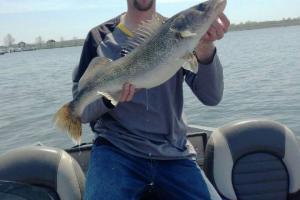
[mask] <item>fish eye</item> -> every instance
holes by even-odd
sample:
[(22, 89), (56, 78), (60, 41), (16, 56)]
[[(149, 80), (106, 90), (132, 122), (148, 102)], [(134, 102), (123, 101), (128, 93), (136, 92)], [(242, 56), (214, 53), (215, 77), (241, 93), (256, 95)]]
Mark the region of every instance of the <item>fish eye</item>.
[(207, 1), (206, 3), (202, 3), (197, 6), (197, 10), (200, 11), (205, 11), (207, 8)]
[(181, 30), (185, 28), (186, 25), (185, 20), (183, 16), (179, 16), (178, 19), (177, 17), (174, 23), (174, 27), (178, 30)]

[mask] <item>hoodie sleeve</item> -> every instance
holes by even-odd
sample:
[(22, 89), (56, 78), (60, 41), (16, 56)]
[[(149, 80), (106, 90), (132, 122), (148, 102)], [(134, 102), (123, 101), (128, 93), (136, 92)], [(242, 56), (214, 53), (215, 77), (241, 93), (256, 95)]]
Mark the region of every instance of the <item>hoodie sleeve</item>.
[(196, 74), (190, 71), (186, 70), (185, 71), (185, 80), (186, 82), (189, 86), (198, 99), (204, 104), (210, 106), (214, 106), (218, 104), (221, 100), (222, 99), (224, 86), (223, 79), (223, 69), (219, 59), (215, 51), (212, 61), (208, 64), (204, 64), (198, 63), (198, 71)]
[[(73, 85), (72, 90), (73, 98), (75, 98), (78, 93), (78, 87), (79, 81), (82, 76), (87, 68), (90, 62), (93, 58), (97, 56), (97, 46), (98, 46), (94, 36), (93, 35), (91, 30), (88, 34), (83, 46), (83, 47), (79, 64), (74, 70), (73, 73)], [(96, 120), (103, 114), (110, 110), (113, 107), (111, 107), (109, 102), (100, 98), (99, 99), (93, 102), (86, 107), (83, 112), (81, 116), (81, 122), (84, 123), (92, 122)]]

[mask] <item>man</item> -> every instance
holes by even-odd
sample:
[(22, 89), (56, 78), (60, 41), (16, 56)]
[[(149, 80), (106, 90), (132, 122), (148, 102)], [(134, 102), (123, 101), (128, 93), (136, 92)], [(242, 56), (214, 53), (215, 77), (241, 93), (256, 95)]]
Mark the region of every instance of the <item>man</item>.
[[(102, 199), (107, 200), (119, 200), (140, 199), (145, 189), (150, 186), (161, 199), (195, 200), (206, 199), (221, 199), (195, 162), (195, 151), (186, 138), (186, 126), (182, 120), (183, 94), (182, 84), (185, 80), (199, 100), (206, 105), (215, 105), (220, 102), (223, 92), (223, 76), (222, 67), (216, 54), (216, 49), (213, 42), (222, 38), (229, 26), (229, 21), (223, 13), (213, 24), (194, 50), (199, 63), (197, 75), (182, 68), (170, 79), (165, 83), (157, 87), (149, 89), (140, 89), (136, 91), (134, 86), (129, 83), (125, 83), (116, 108), (105, 98), (99, 99), (86, 107), (81, 117), (82, 123), (90, 123), (97, 137), (93, 146), (87, 176), (85, 199), (90, 200)], [(79, 65), (75, 70), (73, 76), (73, 95), (76, 96), (78, 83), (92, 58), (99, 56), (115, 60), (124, 55), (125, 49), (122, 48), (142, 21), (151, 19), (155, 11), (156, 0), (127, 0), (128, 7), (127, 12), (92, 29), (87, 36), (83, 49)]]

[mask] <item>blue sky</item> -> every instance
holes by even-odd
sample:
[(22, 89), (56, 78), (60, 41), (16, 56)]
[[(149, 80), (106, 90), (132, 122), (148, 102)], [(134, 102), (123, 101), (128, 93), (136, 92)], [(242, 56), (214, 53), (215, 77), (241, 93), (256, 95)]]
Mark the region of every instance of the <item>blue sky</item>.
[[(36, 37), (41, 36), (43, 40), (54, 39), (60, 41), (62, 36), (64, 40), (71, 39), (75, 37), (80, 38), (84, 38), (89, 29), (121, 13), (126, 10), (126, 0), (42, 0), (0, 0), (0, 45), (3, 45), (3, 39), (9, 32), (15, 38), (16, 42), (23, 41), (30, 43), (34, 42)], [(227, 7), (225, 12), (233, 24), (247, 21), (257, 21), (276, 20), (291, 17), (300, 17), (300, 0), (228, 0)], [(196, 0), (157, 0), (157, 8), (159, 12), (166, 16), (171, 16), (177, 12), (202, 1)]]

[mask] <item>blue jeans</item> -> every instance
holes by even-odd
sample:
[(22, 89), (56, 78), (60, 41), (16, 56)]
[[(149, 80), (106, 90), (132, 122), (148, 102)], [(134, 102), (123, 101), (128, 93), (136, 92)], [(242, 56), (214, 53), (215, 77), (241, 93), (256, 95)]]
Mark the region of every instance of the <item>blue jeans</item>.
[(182, 200), (221, 200), (217, 193), (195, 161), (187, 159), (177, 160), (154, 160), (137, 157), (128, 154), (111, 145), (96, 145), (94, 144), (91, 152), (91, 156), (87, 176), (86, 189), (84, 199), (87, 200), (139, 200), (146, 188), (150, 185), (156, 195), (159, 199)]

